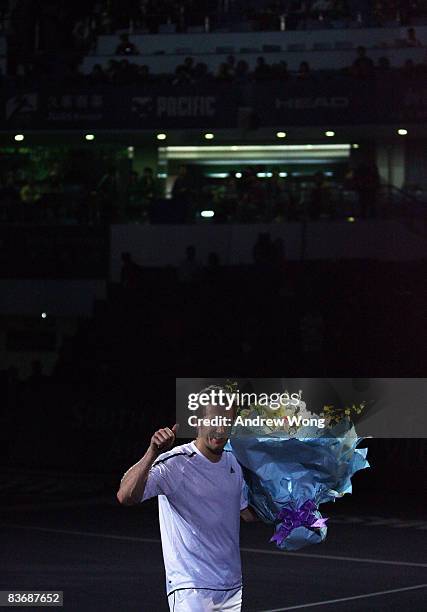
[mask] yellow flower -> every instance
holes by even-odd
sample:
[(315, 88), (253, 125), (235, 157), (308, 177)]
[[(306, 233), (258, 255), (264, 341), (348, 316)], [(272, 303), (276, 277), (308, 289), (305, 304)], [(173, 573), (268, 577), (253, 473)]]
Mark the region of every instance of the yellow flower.
[(280, 406), (280, 407), (276, 409), (269, 406), (264, 406), (263, 408), (262, 406), (262, 411), (265, 416), (270, 418), (273, 417), (284, 417), (286, 413), (285, 410), (284, 406)]

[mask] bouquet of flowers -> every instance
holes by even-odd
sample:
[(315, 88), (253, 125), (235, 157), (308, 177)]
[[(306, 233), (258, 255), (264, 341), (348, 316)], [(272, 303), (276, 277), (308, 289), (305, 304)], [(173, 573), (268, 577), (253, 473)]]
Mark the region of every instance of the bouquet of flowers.
[[(368, 448), (356, 448), (362, 438), (357, 437), (351, 418), (352, 413), (361, 413), (365, 404), (340, 409), (325, 405), (320, 417), (307, 411), (305, 403), (300, 398), (297, 404), (277, 408), (254, 405), (240, 411), (232, 430), (228, 447), (235, 455), (242, 467), (247, 487), (248, 501), (263, 521), (276, 526), (272, 540), (282, 550), (295, 550), (324, 540), (327, 533), (326, 520), (319, 511), (319, 505), (336, 499), (352, 491), (351, 477), (357, 471), (370, 466), (366, 458)], [(319, 417), (324, 421), (324, 427), (319, 426)]]

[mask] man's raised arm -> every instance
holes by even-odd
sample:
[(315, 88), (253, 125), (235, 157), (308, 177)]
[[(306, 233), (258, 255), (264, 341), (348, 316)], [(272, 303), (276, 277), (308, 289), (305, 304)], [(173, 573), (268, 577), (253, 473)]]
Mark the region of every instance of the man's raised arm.
[(155, 461), (159, 454), (168, 450), (172, 447), (176, 437), (177, 425), (176, 423), (172, 429), (166, 428), (156, 431), (152, 438), (149, 446), (143, 457), (125, 473), (121, 481), (119, 489), (117, 493), (117, 498), (120, 503), (128, 506), (140, 503), (143, 496), (150, 469)]

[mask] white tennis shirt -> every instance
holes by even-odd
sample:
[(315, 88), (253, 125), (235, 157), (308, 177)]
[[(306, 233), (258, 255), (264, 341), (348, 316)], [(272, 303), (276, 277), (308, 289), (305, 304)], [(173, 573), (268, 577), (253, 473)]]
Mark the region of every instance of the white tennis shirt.
[(166, 590), (168, 595), (174, 591), (181, 588), (234, 589), (242, 585), (241, 562), (239, 545), (240, 511), (248, 506), (245, 484), (241, 468), (231, 451), (223, 451), (220, 461), (211, 463), (192, 442), (178, 446), (167, 452), (160, 454), (150, 470), (142, 501), (158, 495), (160, 528), (164, 561), (166, 572)]

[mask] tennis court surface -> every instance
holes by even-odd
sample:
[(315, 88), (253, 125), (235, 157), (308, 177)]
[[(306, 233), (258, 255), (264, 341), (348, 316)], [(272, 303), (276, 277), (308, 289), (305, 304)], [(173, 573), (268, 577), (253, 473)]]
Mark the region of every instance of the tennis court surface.
[[(128, 508), (119, 505), (114, 496), (95, 480), (67, 476), (63, 480), (56, 474), (21, 474), (13, 476), (9, 473), (1, 477), (1, 493), (4, 500), (0, 513), (0, 590), (63, 590), (65, 610), (116, 612), (160, 612), (168, 610), (164, 587), (164, 574), (157, 516), (157, 502), (153, 499), (138, 507)], [(324, 543), (302, 549), (295, 553), (283, 553), (270, 544), (271, 528), (261, 523), (242, 524), (241, 544), (244, 585), (244, 612), (259, 612), (290, 610), (361, 611), (426, 610), (427, 584), (427, 523), (421, 504), (417, 503), (408, 508), (380, 498), (368, 504), (355, 496), (321, 508), (329, 518), (329, 534)], [(21, 495), (13, 495), (14, 481)]]

